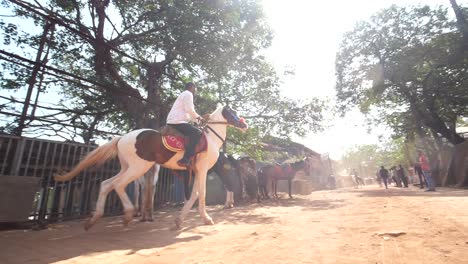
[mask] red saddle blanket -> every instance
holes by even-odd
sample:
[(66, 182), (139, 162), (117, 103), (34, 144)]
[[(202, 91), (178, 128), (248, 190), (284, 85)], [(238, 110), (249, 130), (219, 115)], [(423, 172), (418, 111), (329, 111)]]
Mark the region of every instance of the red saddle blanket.
[[(185, 150), (186, 139), (183, 137), (171, 135), (166, 135), (162, 137), (162, 139), (163, 145), (169, 150), (175, 152), (181, 152)], [(195, 148), (195, 153), (203, 152), (207, 150), (207, 144), (206, 137), (205, 133), (202, 133), (202, 136), (200, 140)]]
[(276, 165), (274, 166), (275, 176), (278, 179), (288, 179), (293, 176), (293, 171), (290, 165), (288, 164), (286, 165)]

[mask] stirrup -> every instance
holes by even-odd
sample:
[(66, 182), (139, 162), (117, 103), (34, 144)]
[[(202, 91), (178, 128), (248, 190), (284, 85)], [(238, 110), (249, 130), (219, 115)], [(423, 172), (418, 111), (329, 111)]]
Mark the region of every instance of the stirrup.
[(180, 166), (183, 167), (188, 167), (186, 168), (190, 167), (191, 163), (191, 159), (184, 159), (184, 158), (180, 160), (176, 163)]

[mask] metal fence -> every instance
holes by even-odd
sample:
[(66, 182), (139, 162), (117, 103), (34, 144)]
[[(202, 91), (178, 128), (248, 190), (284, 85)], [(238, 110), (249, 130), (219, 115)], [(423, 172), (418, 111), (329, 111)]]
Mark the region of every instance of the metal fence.
[[(26, 176), (39, 178), (39, 186), (33, 202), (32, 209), (29, 219), (36, 222), (48, 222), (86, 217), (94, 210), (101, 182), (115, 175), (121, 169), (116, 159), (105, 163), (99, 168), (86, 170), (70, 181), (61, 183), (55, 182), (53, 178), (54, 174), (69, 170), (78, 163), (81, 158), (97, 146), (94, 146), (76, 143), (62, 142), (5, 135), (0, 135), (0, 176), (11, 176), (22, 177)], [(177, 177), (172, 177), (170, 171), (166, 169), (161, 169), (158, 183), (156, 187), (155, 208), (183, 201), (183, 184)], [(115, 192), (111, 192), (106, 200), (105, 215), (117, 215), (122, 213), (121, 203)], [(133, 199), (134, 187), (130, 185), (127, 191)]]

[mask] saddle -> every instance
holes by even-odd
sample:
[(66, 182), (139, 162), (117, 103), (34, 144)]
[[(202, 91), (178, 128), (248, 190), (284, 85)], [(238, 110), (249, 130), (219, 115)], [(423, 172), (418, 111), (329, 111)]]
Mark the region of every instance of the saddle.
[(273, 166), (278, 179), (286, 179), (292, 177), (293, 171), (291, 166), (289, 165), (291, 164), (285, 164), (281, 165), (277, 164)]
[[(181, 152), (185, 151), (185, 145), (188, 140), (184, 135), (174, 128), (168, 125), (166, 125), (159, 129), (161, 134), (162, 142), (164, 147), (170, 151), (175, 152)], [(195, 148), (195, 154), (207, 151), (207, 145), (206, 135), (203, 130), (202, 135), (199, 141)], [(196, 162), (196, 154), (192, 158), (192, 165), (186, 169), (189, 173), (188, 185), (190, 185), (192, 181), (194, 171), (194, 167), (193, 167)], [(173, 170), (174, 174), (183, 180), (183, 176), (180, 173)]]
[[(181, 152), (185, 151), (185, 145), (188, 140), (185, 136), (174, 128), (170, 126), (166, 125), (160, 129), (163, 144), (165, 148), (173, 152)], [(207, 142), (205, 132), (203, 132), (201, 137), (198, 143), (195, 148), (195, 153), (205, 152), (207, 149)]]

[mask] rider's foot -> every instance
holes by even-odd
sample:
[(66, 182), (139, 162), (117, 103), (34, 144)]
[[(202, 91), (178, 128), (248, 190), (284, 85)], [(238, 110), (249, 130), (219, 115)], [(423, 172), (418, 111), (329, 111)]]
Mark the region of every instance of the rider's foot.
[(178, 165), (182, 167), (189, 167), (191, 162), (190, 163), (190, 159), (186, 158), (183, 158), (177, 162)]

